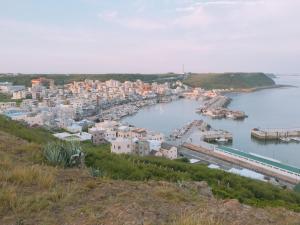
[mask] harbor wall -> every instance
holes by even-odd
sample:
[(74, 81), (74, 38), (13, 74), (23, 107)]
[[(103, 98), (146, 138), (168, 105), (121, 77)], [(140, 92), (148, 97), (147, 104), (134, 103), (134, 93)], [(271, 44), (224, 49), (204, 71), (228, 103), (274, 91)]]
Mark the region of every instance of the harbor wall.
[(210, 150), (202, 147), (193, 145), (188, 143), (184, 143), (183, 146), (184, 147), (190, 150), (202, 153), (225, 161), (236, 165), (245, 168), (252, 170), (265, 175), (267, 176), (274, 177), (278, 179), (289, 183), (295, 185), (299, 183), (300, 181), (300, 176), (299, 176), (282, 171), (276, 168), (272, 168), (269, 166), (263, 165), (253, 161), (250, 161), (250, 159), (244, 159), (244, 158), (233, 155), (219, 151), (215, 148), (213, 149), (215, 150)]
[(251, 136), (258, 139), (269, 140), (277, 140), (281, 138), (296, 137), (300, 137), (300, 128), (298, 129), (283, 129), (265, 130), (253, 129), (251, 132)]

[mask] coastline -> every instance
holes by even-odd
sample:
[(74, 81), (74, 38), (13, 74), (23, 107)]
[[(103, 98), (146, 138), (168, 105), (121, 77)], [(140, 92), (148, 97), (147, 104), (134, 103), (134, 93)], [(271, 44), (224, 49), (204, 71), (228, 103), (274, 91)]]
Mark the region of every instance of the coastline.
[(277, 84), (279, 85), (275, 84), (277, 85), (266, 86), (250, 88), (242, 89), (237, 89), (226, 91), (221, 92), (224, 93), (249, 93), (258, 91), (267, 89), (284, 88), (298, 88), (298, 86), (293, 85), (289, 85)]

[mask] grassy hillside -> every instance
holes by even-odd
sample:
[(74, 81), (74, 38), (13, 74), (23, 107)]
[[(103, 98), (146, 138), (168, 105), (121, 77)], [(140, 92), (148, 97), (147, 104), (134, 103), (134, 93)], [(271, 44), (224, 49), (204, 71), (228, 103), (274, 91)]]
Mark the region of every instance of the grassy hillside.
[[(295, 192), (281, 189), (268, 184), (220, 171), (210, 169), (203, 165), (193, 165), (180, 161), (173, 161), (161, 158), (116, 155), (109, 152), (109, 145), (94, 146), (89, 142), (83, 143), (82, 147), (86, 154), (86, 168), (79, 169), (73, 168), (66, 169), (59, 167), (50, 166), (43, 157), (42, 148), (46, 142), (56, 140), (46, 130), (39, 128), (29, 128), (19, 123), (0, 116), (0, 224), (45, 225), (67, 224), (82, 225), (103, 224), (108, 225), (129, 224), (157, 224), (178, 225), (191, 224), (195, 225), (216, 224), (228, 225), (234, 222), (241, 224), (296, 224), (300, 219), (300, 214), (282, 209), (272, 208), (277, 206), (300, 211), (300, 195)], [(237, 198), (244, 203), (264, 207), (258, 208), (246, 207), (234, 200), (221, 200)], [(206, 185), (194, 183), (196, 181), (207, 181), (211, 187), (216, 199), (210, 194), (210, 190)]]
[(238, 199), (240, 202), (261, 207), (270, 206), (277, 206), (286, 207), (300, 212), (300, 194), (295, 192), (279, 188), (267, 183), (243, 177), (222, 171), (207, 168), (205, 165), (193, 165), (179, 161), (175, 161), (154, 157), (141, 157), (126, 155), (117, 155), (109, 153), (109, 146), (105, 146), (102, 149), (90, 144), (85, 144), (85, 150), (87, 154), (86, 159), (86, 165), (95, 169), (95, 173), (97, 176), (114, 179), (139, 181), (156, 180), (161, 180), (173, 182), (184, 181), (206, 181), (212, 188), (213, 193), (220, 198), (231, 198)]
[(270, 86), (275, 85), (275, 83), (270, 77), (263, 73), (219, 73), (221, 74), (215, 73), (210, 73), (206, 74), (192, 74), (183, 82), (186, 84), (193, 87), (201, 87), (205, 89), (227, 89), (231, 88), (236, 89), (246, 89), (259, 87)]
[(250, 225), (295, 224), (300, 220), (299, 214), (282, 209), (269, 208), (263, 209), (244, 206), (234, 200), (218, 200), (202, 192), (207, 192), (206, 187), (199, 189), (191, 183), (173, 183), (158, 181), (147, 181), (139, 182), (135, 181), (115, 180), (104, 178), (97, 178), (90, 176), (87, 169), (66, 169), (46, 165), (42, 157), (40, 145), (26, 141), (0, 131), (0, 225), (59, 225), (63, 224), (82, 225), (120, 225), (129, 224), (136, 225), (145, 224), (168, 225), (217, 225), (246, 224)]
[(57, 139), (48, 131), (42, 128), (28, 128), (26, 125), (16, 121), (10, 119), (10, 118), (0, 115), (0, 130), (25, 140), (29, 142), (40, 144), (44, 144), (50, 141), (53, 141)]
[[(110, 153), (110, 149), (109, 145), (94, 146), (90, 142), (82, 143), (82, 147), (86, 154), (86, 166), (89, 167), (93, 175), (98, 177), (121, 180), (144, 181), (154, 180), (161, 181), (177, 182), (190, 181), (207, 181), (212, 188), (214, 195), (220, 198), (234, 198), (239, 200), (240, 202), (262, 207), (269, 206), (279, 206), (298, 211), (300, 211), (300, 194), (293, 191), (285, 190), (266, 183), (250, 179), (218, 170), (210, 169), (203, 165), (192, 165), (184, 162), (168, 160), (163, 158), (151, 157), (142, 157), (126, 155), (117, 155)], [(49, 141), (54, 141), (55, 139), (49, 132), (41, 128), (28, 128), (20, 123), (8, 119), (4, 117), (0, 116), (0, 130), (17, 137), (37, 145), (41, 147)]]
[(4, 74), (0, 75), (0, 82), (9, 81), (7, 82), (12, 82), (16, 85), (22, 85), (31, 86), (31, 80), (40, 77), (44, 77), (56, 80), (55, 81), (55, 84), (60, 85), (69, 83), (73, 81), (82, 81), (86, 79), (97, 80), (104, 81), (112, 79), (117, 80), (123, 82), (127, 80), (132, 81), (139, 79), (146, 82), (153, 82), (155, 81), (160, 82), (164, 82), (169, 79), (178, 78), (179, 75), (170, 73), (168, 74), (72, 74), (68, 75), (62, 74), (21, 74), (17, 76), (6, 75)]

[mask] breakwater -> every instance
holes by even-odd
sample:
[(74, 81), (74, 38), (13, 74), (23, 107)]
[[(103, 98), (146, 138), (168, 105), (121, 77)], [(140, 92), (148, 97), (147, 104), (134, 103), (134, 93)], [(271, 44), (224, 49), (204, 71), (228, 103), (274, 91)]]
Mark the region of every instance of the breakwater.
[(251, 136), (258, 139), (263, 140), (279, 140), (283, 138), (287, 138), (300, 137), (300, 128), (284, 129), (265, 129), (253, 128), (251, 132)]
[(237, 120), (241, 120), (247, 117), (247, 116), (244, 112), (231, 110), (226, 108), (229, 103), (231, 102), (231, 98), (229, 98), (225, 96), (217, 95), (219, 96), (214, 97), (205, 103), (203, 107), (197, 110), (197, 112), (210, 117), (214, 119), (218, 119), (227, 118)]

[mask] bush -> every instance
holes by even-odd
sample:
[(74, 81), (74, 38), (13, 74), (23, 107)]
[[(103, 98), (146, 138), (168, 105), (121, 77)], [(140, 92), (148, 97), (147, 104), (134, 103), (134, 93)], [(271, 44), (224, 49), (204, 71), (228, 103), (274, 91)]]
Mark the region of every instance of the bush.
[(44, 146), (43, 154), (46, 159), (50, 164), (55, 165), (66, 167), (68, 167), (79, 166), (82, 161), (83, 155), (80, 144), (79, 143), (73, 142), (50, 142)]

